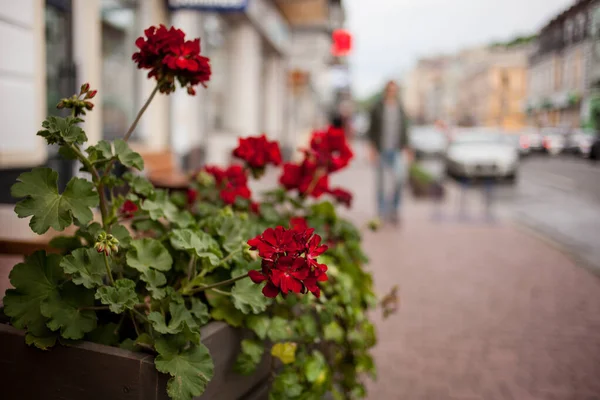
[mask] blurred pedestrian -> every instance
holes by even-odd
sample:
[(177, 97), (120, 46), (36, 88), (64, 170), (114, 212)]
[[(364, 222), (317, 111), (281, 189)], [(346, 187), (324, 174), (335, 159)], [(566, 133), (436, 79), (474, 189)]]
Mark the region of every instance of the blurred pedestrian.
[[(376, 182), (377, 190), (378, 213), (380, 218), (398, 224), (400, 220), (400, 210), (402, 191), (408, 164), (411, 160), (412, 154), (409, 148), (408, 127), (408, 120), (400, 99), (400, 90), (395, 81), (389, 81), (385, 86), (381, 99), (375, 104), (370, 113), (370, 127), (368, 132), (370, 160), (375, 164), (377, 176)], [(391, 194), (387, 192), (391, 188)]]

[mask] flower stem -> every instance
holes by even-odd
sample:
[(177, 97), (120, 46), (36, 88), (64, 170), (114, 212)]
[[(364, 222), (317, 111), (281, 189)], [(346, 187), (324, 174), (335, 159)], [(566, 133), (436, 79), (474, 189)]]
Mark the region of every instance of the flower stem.
[(216, 293), (228, 296), (229, 296), (233, 295), (229, 292), (228, 292), (215, 288), (210, 289), (210, 290)]
[(188, 281), (192, 279), (192, 275), (195, 275), (196, 269), (195, 267), (196, 263), (196, 256), (194, 255), (192, 255), (189, 262), (188, 269), (187, 277)]
[(248, 277), (248, 273), (234, 278), (209, 285), (203, 286), (185, 293), (184, 291), (184, 294), (193, 295), (200, 292), (216, 288), (221, 286), (228, 285), (237, 281), (245, 278)]
[(135, 129), (139, 121), (151, 102), (158, 91), (159, 89), (159, 83), (157, 83), (157, 84), (140, 110), (137, 115), (135, 119), (129, 128), (124, 137), (124, 141), (127, 142)]
[(70, 149), (75, 153), (78, 158), (91, 174), (94, 182), (95, 182), (100, 201), (100, 208), (103, 228), (107, 230), (108, 209), (107, 202), (104, 190), (104, 186), (101, 182), (101, 178), (96, 168), (95, 167), (76, 145), (69, 145)]
[(307, 189), (306, 194), (307, 195), (313, 194), (312, 193), (316, 187), (320, 179), (325, 175), (326, 171), (322, 168), (318, 168), (315, 172), (315, 174), (310, 184)]
[(130, 316), (135, 330), (136, 334), (139, 338), (140, 335), (140, 332), (136, 322), (134, 314), (132, 310), (130, 310)]
[(237, 254), (243, 250), (241, 249), (239, 249), (232, 252), (221, 260), (217, 266), (217, 267), (221, 266), (225, 264), (229, 261)]
[(135, 309), (129, 310), (133, 313), (134, 313), (144, 321), (144, 322), (149, 323), (149, 321), (147, 317), (142, 313), (138, 311), (134, 308)]
[(105, 252), (104, 255), (104, 260), (107, 274), (109, 278), (109, 280), (112, 286), (116, 285), (115, 284), (114, 278), (113, 278), (111, 269), (109, 264), (108, 257)]

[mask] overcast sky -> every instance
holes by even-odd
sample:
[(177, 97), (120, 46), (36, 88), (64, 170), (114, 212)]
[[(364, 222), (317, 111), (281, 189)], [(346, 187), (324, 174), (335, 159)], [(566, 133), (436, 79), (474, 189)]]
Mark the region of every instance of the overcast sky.
[(509, 39), (517, 35), (534, 33), (559, 12), (569, 7), (576, 0), (345, 0), (349, 30), (354, 34), (354, 49), (351, 59), (352, 78), (356, 95), (360, 97), (369, 95), (380, 88), (384, 81), (391, 78), (398, 79), (411, 68), (419, 57), (452, 52), (465, 47)]

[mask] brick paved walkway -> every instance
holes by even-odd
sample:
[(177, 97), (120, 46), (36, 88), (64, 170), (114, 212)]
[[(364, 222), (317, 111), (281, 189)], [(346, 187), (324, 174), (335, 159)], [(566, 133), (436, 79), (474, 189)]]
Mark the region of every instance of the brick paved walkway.
[[(585, 400), (600, 399), (600, 279), (572, 263), (568, 257), (547, 243), (505, 221), (491, 225), (480, 222), (460, 223), (450, 217), (439, 223), (431, 219), (431, 204), (406, 203), (404, 225), (399, 229), (387, 227), (377, 233), (365, 233), (365, 245), (371, 259), (377, 289), (382, 294), (397, 282), (400, 286), (401, 304), (399, 313), (383, 322), (379, 312), (374, 317), (379, 334), (379, 344), (374, 351), (380, 379), (369, 384), (370, 400), (471, 399), (492, 400), (496, 399)], [(370, 218), (372, 207), (372, 181), (366, 168), (359, 163), (356, 167), (335, 179), (339, 184), (350, 187), (357, 193), (356, 206), (351, 215), (357, 222)], [(448, 216), (454, 208), (446, 205), (445, 211)]]

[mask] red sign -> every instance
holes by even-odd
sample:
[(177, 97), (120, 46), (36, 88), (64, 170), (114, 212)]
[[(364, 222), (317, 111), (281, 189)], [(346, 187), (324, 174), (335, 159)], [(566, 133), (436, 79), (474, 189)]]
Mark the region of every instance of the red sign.
[(333, 44), (332, 45), (332, 54), (337, 57), (345, 56), (349, 54), (352, 49), (352, 36), (347, 30), (338, 29), (333, 32), (332, 37)]

